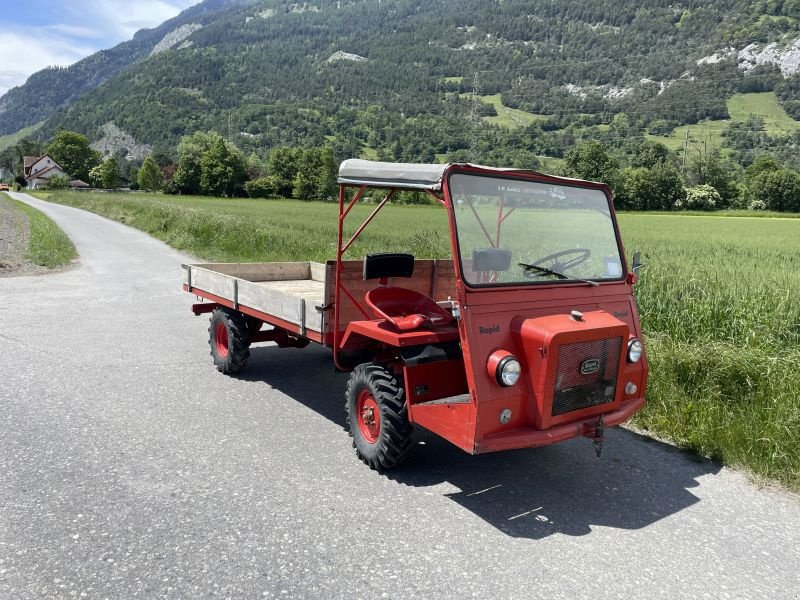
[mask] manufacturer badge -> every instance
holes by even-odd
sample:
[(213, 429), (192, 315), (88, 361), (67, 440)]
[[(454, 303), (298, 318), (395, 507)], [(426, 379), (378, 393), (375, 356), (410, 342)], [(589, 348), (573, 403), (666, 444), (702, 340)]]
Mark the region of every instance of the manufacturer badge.
[(585, 375), (589, 375), (594, 373), (598, 371), (600, 367), (600, 359), (588, 359), (581, 364), (580, 370), (581, 374)]

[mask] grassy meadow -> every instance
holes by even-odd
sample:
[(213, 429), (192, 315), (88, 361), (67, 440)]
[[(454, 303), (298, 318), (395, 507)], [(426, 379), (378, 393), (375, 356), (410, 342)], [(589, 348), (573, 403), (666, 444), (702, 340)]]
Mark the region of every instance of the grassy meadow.
[(772, 136), (791, 134), (800, 128), (800, 123), (789, 116), (779, 102), (774, 92), (736, 94), (726, 101), (730, 119), (723, 120), (706, 120), (695, 124), (676, 127), (669, 136), (647, 135), (648, 139), (664, 144), (672, 151), (682, 154), (687, 135), (690, 143), (704, 142), (709, 147), (722, 148), (724, 132), (732, 122), (746, 123), (752, 114), (764, 118), (764, 132)]
[[(641, 249), (646, 266), (636, 290), (652, 368), (647, 408), (635, 418), (636, 425), (684, 447), (752, 472), (758, 477), (777, 480), (794, 489), (800, 489), (800, 219), (648, 214), (621, 214), (620, 221), (627, 250)], [(325, 260), (334, 256), (336, 207), (333, 203), (310, 203), (291, 201), (174, 197), (140, 194), (93, 194), (60, 192), (38, 196), (96, 212), (143, 230), (177, 248), (214, 261)], [(444, 211), (438, 206), (387, 206), (352, 249), (354, 258), (370, 251), (410, 251), (420, 258), (450, 256)], [(354, 225), (375, 206), (359, 205), (347, 220)]]

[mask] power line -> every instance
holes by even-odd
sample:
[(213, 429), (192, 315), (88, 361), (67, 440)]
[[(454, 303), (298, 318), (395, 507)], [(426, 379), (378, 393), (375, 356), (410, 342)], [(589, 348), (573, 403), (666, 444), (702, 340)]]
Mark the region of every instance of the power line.
[[(613, 58), (606, 57), (581, 61), (566, 61), (554, 62), (544, 65), (525, 67), (497, 69), (483, 69), (476, 71), (481, 74), (492, 73), (510, 73), (524, 71), (544, 70), (556, 68), (562, 68), (566, 66), (573, 66), (597, 64), (621, 61), (619, 57)], [(626, 54), (621, 60), (628, 60), (648, 58), (652, 57), (677, 54), (686, 54), (691, 51), (705, 49), (715, 46), (715, 44), (706, 43), (706, 44), (694, 46), (685, 46), (678, 48), (656, 52), (633, 54)], [(748, 45), (755, 43), (764, 43), (761, 39), (754, 38), (739, 40), (738, 43)], [(739, 51), (734, 50), (737, 56)], [(735, 56), (731, 53), (731, 57)]]

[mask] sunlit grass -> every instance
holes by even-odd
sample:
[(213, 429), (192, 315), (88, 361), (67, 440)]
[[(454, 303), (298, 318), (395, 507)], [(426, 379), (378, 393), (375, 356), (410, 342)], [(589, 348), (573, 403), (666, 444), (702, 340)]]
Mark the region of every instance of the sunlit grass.
[(78, 255), (74, 245), (67, 235), (50, 219), (38, 210), (24, 203), (11, 199), (12, 204), (27, 215), (29, 223), (28, 249), (25, 258), (34, 264), (50, 268), (56, 268), (67, 264)]

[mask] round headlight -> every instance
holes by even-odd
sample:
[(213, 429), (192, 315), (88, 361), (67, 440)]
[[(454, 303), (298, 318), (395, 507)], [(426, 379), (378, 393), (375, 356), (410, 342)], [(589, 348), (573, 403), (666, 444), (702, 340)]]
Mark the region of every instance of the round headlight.
[(627, 356), (629, 362), (634, 363), (638, 362), (641, 358), (643, 353), (643, 346), (640, 340), (634, 338), (629, 341), (628, 346), (628, 352)]
[(499, 362), (497, 370), (497, 381), (502, 385), (508, 387), (515, 385), (519, 380), (521, 373), (521, 366), (518, 360), (512, 356), (507, 356)]

